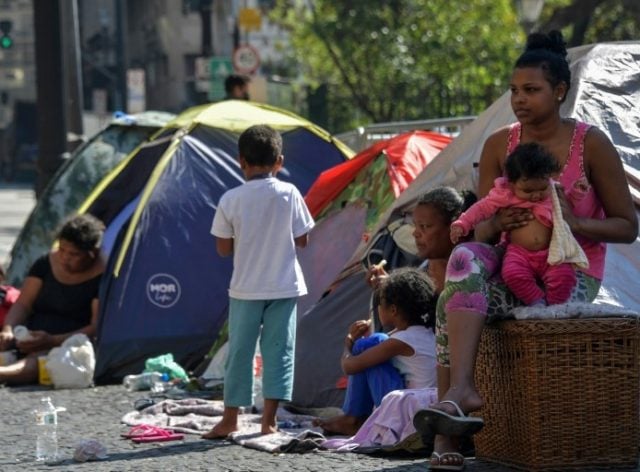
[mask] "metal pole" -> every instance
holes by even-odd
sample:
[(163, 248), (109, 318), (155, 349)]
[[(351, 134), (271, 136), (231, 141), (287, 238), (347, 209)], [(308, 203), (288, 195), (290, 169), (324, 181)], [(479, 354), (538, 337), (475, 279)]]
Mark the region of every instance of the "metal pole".
[(67, 131), (76, 135), (77, 139), (67, 143), (67, 147), (68, 151), (72, 151), (80, 144), (80, 140), (83, 134), (82, 112), (83, 112), (82, 78), (80, 64), (80, 45), (77, 0), (62, 0), (61, 5), (62, 39), (63, 45), (66, 80), (67, 114)]
[(203, 57), (211, 57), (213, 49), (212, 44), (212, 0), (200, 0), (199, 9), (201, 20), (201, 53)]
[(124, 44), (125, 24), (124, 11), (125, 5), (122, 0), (115, 0), (116, 24), (116, 57), (117, 81), (115, 85), (114, 108), (120, 111), (127, 111), (127, 97), (126, 74), (127, 59)]
[(38, 146), (36, 192), (38, 198), (62, 162), (62, 155), (66, 150), (66, 131), (65, 106), (63, 78), (63, 65), (60, 28), (60, 6), (58, 0), (33, 0), (34, 14), (35, 44), (37, 78), (37, 122)]

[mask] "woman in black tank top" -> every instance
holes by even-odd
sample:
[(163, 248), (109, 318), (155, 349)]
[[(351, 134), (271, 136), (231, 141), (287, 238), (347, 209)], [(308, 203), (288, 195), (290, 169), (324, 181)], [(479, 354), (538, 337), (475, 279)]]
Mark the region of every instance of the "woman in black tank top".
[[(69, 337), (81, 332), (92, 338), (96, 333), (98, 306), (98, 293), (101, 275), (104, 269), (99, 250), (104, 229), (103, 223), (90, 215), (81, 215), (72, 218), (64, 224), (58, 234), (58, 246), (33, 264), (23, 284), (19, 298), (11, 308), (0, 332), (0, 350), (16, 348), (21, 358), (14, 364), (0, 367), (0, 382), (15, 384), (35, 383), (38, 377), (37, 356), (45, 355), (51, 348), (59, 346)], [(27, 339), (16, 340), (13, 330), (17, 325), (25, 325), (30, 330)]]

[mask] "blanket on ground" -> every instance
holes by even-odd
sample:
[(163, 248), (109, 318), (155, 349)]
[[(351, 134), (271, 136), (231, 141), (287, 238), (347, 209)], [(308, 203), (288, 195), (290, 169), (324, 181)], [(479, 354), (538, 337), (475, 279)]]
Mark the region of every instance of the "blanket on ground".
[[(260, 435), (260, 423), (261, 415), (249, 413), (239, 415), (239, 431), (230, 435), (229, 439), (242, 446), (269, 452), (307, 452), (319, 449), (326, 449), (342, 452), (352, 451), (365, 453), (388, 452), (400, 450), (417, 452), (425, 447), (413, 426), (412, 419), (417, 411), (428, 407), (438, 399), (436, 389), (409, 389), (389, 393), (356, 434), (352, 438), (338, 437), (327, 440), (321, 433), (321, 429), (312, 425), (313, 416), (293, 413), (279, 407), (277, 415), (279, 430), (276, 434)], [(138, 411), (133, 411), (125, 414), (122, 419), (123, 423), (131, 426), (146, 424), (162, 427), (185, 433), (200, 434), (208, 431), (220, 421), (224, 408), (223, 402), (219, 400), (207, 400), (196, 398), (187, 398), (176, 400), (167, 399)]]
[[(280, 407), (277, 414), (280, 432), (268, 435), (260, 435), (260, 428), (261, 415), (248, 413), (239, 415), (239, 431), (230, 435), (229, 439), (243, 446), (270, 452), (306, 452), (319, 448), (320, 443), (325, 439), (317, 428), (312, 427), (313, 417), (305, 415), (295, 415)], [(207, 400), (196, 398), (188, 398), (176, 400), (164, 400), (138, 411), (132, 411), (124, 415), (121, 421), (125, 424), (132, 426), (146, 424), (171, 429), (178, 432), (194, 434), (201, 434), (208, 431), (220, 421), (224, 408), (223, 402), (218, 400)]]
[(359, 452), (366, 453), (371, 452), (404, 450), (410, 452), (418, 452), (423, 449), (429, 449), (432, 445), (422, 443), (422, 438), (413, 425), (413, 418), (418, 411), (429, 407), (438, 401), (436, 388), (426, 388), (424, 389), (409, 389), (392, 391), (385, 396), (380, 405), (369, 417), (352, 438), (333, 438), (322, 442), (322, 447), (339, 452)]

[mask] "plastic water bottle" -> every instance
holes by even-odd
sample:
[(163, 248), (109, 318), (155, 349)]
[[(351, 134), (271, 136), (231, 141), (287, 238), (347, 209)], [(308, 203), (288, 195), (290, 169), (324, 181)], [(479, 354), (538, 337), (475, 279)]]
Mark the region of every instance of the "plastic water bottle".
[(131, 391), (150, 390), (157, 382), (165, 382), (169, 380), (168, 374), (164, 373), (164, 374), (157, 372), (152, 372), (148, 373), (144, 373), (135, 375), (128, 375), (124, 377), (123, 384), (127, 390)]
[(43, 397), (41, 401), (40, 407), (35, 411), (36, 417), (37, 439), (36, 444), (36, 460), (48, 463), (56, 463), (58, 456), (57, 431), (57, 411), (49, 397)]
[(29, 329), (25, 326), (21, 325), (17, 325), (13, 327), (13, 333), (15, 340), (20, 341), (25, 341), (31, 338), (31, 334)]

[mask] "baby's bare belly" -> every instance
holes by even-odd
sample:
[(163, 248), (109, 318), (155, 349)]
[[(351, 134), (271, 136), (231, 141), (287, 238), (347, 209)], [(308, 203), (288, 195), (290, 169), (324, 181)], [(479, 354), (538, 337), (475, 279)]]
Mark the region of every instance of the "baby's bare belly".
[(510, 236), (511, 243), (516, 244), (528, 250), (533, 251), (544, 249), (548, 247), (551, 239), (552, 229), (544, 225), (536, 219), (534, 219), (525, 226), (511, 231)]

